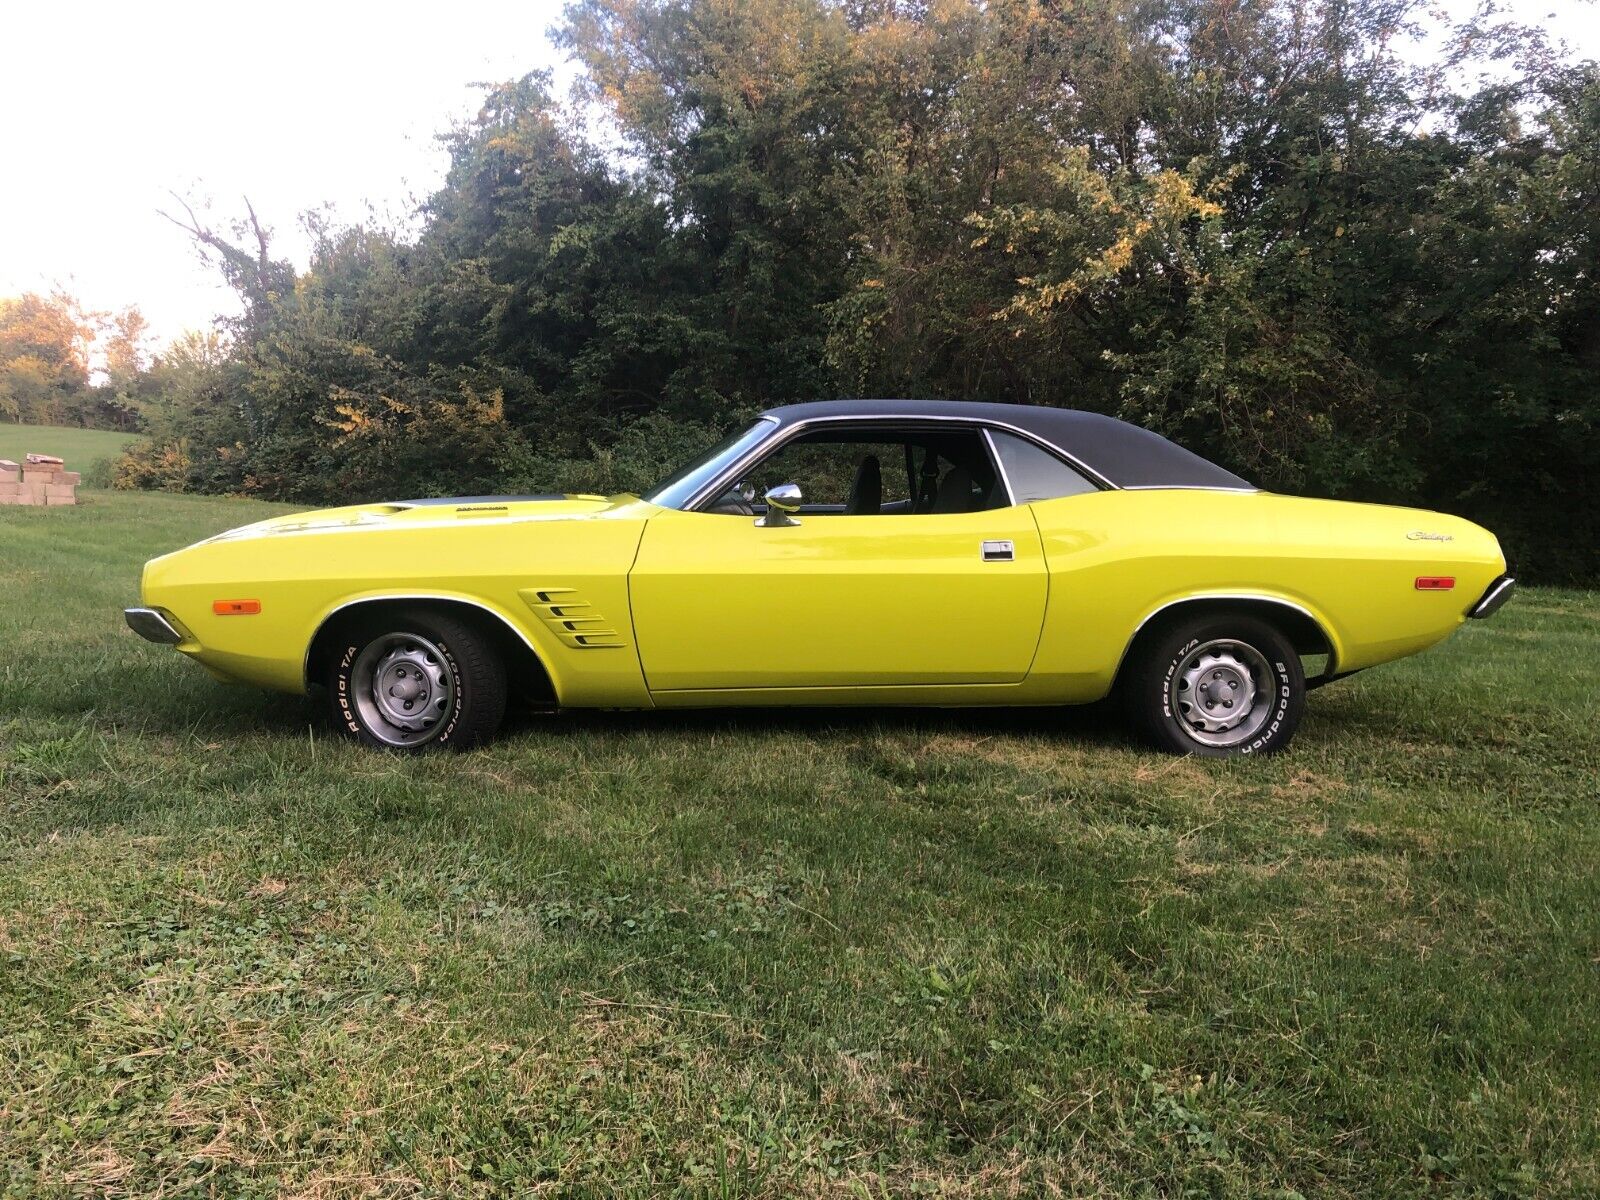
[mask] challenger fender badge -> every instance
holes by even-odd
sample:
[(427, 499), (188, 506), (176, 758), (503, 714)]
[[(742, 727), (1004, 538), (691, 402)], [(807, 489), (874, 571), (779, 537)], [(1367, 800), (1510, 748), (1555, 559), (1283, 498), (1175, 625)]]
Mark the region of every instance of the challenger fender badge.
[(1415, 541), (1425, 541), (1448, 542), (1453, 540), (1453, 535), (1447, 534), (1422, 531), (1413, 531), (1406, 535), (1408, 540)]

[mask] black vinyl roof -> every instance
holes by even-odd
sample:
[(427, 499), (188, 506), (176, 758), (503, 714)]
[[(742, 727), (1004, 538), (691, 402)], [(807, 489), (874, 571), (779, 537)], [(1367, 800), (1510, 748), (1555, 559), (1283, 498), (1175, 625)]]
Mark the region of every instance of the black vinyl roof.
[(1152, 431), (1102, 414), (1040, 406), (955, 401), (898, 399), (821, 401), (777, 407), (763, 414), (786, 426), (818, 420), (883, 418), (898, 421), (918, 418), (973, 421), (1015, 427), (1062, 452), (1118, 488), (1217, 488), (1255, 490), (1252, 484)]

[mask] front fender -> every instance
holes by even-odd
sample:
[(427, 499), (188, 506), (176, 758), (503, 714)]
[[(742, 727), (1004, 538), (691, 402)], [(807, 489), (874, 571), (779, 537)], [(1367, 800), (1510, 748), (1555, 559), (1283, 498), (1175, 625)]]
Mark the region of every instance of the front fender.
[[(213, 539), (147, 564), (142, 591), (144, 605), (167, 609), (193, 636), (177, 648), (223, 676), (283, 691), (302, 692), (307, 685), (307, 658), (316, 636), (330, 618), (352, 606), (378, 599), (436, 600), (467, 605), (508, 627), (543, 664), (560, 701), (584, 705), (649, 706), (633, 638), (626, 577), (652, 507), (634, 501), (568, 518), (461, 520), (449, 512), (433, 518), (329, 528), (312, 525), (267, 536)], [(581, 604), (616, 635), (605, 639), (574, 635), (572, 610)], [(219, 600), (258, 600), (260, 610), (250, 615), (217, 615), (211, 606)], [(543, 605), (540, 595), (559, 595), (566, 603)]]

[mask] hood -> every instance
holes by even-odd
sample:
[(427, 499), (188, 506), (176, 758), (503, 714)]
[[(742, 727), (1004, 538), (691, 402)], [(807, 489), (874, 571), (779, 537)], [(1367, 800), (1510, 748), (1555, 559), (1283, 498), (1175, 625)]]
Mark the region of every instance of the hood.
[(457, 524), (464, 521), (506, 523), (590, 519), (636, 508), (644, 503), (628, 493), (609, 497), (591, 494), (546, 494), (431, 498), (346, 506), (307, 511), (273, 518), (223, 532), (206, 541), (215, 542), (304, 533), (367, 529), (416, 528)]

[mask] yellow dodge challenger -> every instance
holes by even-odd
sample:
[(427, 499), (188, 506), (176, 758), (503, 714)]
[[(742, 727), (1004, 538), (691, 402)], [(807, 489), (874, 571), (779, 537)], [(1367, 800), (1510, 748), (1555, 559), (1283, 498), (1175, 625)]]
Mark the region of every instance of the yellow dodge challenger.
[(1471, 522), (1427, 511), (1272, 495), (1154, 433), (1105, 416), (1053, 408), (953, 402), (835, 401), (774, 408), (642, 496), (552, 495), (427, 499), (336, 508), (256, 522), (147, 563), (140, 606), (125, 613), (133, 630), (194, 659), (218, 678), (298, 693), (322, 687), (337, 726), (370, 745), (410, 751), (475, 745), (495, 733), (513, 694), (554, 706), (636, 708), (772, 705), (1073, 705), (1117, 695), (1156, 745), (1172, 752), (1216, 756), (1282, 751), (1298, 727), (1310, 687), (1423, 650), (1504, 603), (1514, 586), (1495, 536)]

